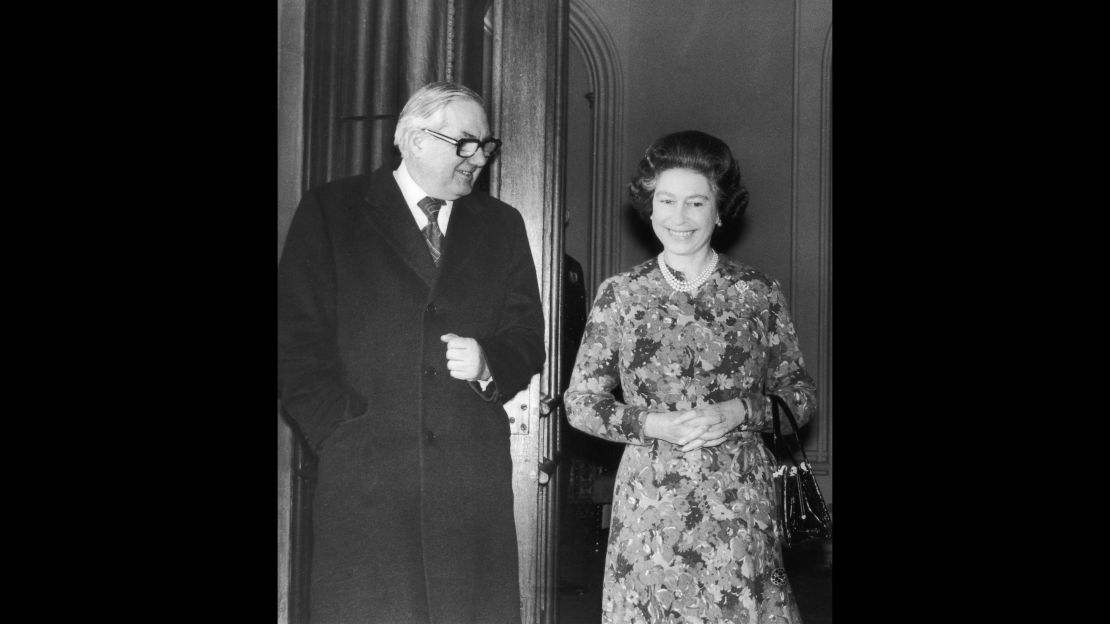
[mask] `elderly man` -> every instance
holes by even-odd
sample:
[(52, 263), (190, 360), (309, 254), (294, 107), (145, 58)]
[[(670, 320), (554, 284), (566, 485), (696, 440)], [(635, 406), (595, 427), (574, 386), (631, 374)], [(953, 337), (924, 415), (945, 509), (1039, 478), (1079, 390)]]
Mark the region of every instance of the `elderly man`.
[(279, 268), (279, 379), (283, 405), (319, 459), (313, 509), (313, 556), (310, 591), (311, 622), (465, 623), (520, 622), (520, 605), (509, 427), (502, 403), (524, 387), (544, 362), (543, 317), (533, 263), (522, 217), (514, 208), (473, 188), (479, 174), (501, 145), (491, 136), (484, 100), (470, 89), (452, 83), (432, 83), (415, 92), (400, 113), (394, 141), (403, 157), (399, 167), (335, 181), (306, 192), (292, 221)]

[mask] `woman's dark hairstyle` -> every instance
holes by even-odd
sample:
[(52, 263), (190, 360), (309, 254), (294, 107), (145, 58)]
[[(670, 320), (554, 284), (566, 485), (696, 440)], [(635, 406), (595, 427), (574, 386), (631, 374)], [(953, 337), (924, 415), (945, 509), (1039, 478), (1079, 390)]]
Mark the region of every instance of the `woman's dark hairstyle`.
[(717, 212), (723, 223), (728, 224), (740, 218), (748, 204), (748, 190), (742, 185), (739, 166), (726, 143), (713, 136), (696, 130), (687, 130), (666, 135), (656, 140), (645, 150), (643, 158), (639, 162), (637, 174), (631, 180), (629, 188), (634, 206), (642, 218), (649, 222), (652, 212), (652, 200), (658, 176), (666, 170), (678, 168), (692, 170), (705, 176), (717, 197)]

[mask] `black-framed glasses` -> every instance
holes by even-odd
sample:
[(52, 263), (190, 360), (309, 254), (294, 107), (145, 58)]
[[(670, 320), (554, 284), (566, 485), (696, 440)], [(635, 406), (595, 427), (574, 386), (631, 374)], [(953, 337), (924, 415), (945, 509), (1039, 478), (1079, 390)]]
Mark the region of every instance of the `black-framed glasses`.
[(422, 128), (423, 131), (439, 139), (456, 146), (456, 154), (462, 158), (468, 158), (476, 154), (480, 147), (486, 157), (490, 158), (497, 154), (502, 144), (500, 140), (495, 138), (490, 138), (483, 140), (473, 138), (455, 139), (432, 130), (426, 128)]

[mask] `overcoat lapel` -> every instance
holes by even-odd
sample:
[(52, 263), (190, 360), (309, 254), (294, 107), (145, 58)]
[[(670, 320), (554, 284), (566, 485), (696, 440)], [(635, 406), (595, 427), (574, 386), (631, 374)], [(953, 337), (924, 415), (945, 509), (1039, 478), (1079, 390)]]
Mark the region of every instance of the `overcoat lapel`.
[(361, 199), (365, 222), (381, 236), (422, 280), (431, 287), (437, 278), (438, 270), (432, 259), (423, 236), (416, 226), (400, 191), (388, 168), (383, 168), (372, 175), (366, 192)]
[(470, 261), (478, 250), (484, 248), (481, 242), (486, 233), (481, 220), (482, 205), (471, 196), (464, 196), (454, 202), (447, 232), (444, 238), (444, 244), (440, 267), (441, 277), (459, 271)]

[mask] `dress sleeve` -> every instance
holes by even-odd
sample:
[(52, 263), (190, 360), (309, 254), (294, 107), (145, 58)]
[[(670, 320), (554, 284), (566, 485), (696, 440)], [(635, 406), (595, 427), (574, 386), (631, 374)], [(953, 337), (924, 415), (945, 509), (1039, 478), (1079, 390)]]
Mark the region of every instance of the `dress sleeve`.
[(589, 314), (568, 387), (564, 397), (568, 421), (575, 428), (597, 437), (617, 442), (644, 445), (651, 442), (643, 436), (643, 425), (649, 410), (643, 407), (630, 406), (616, 399), (612, 392), (620, 383), (619, 356), (622, 338), (620, 313), (615, 278), (610, 278), (601, 285), (598, 296)]
[[(812, 419), (817, 410), (816, 391), (815, 383), (806, 370), (786, 301), (778, 280), (771, 283), (766, 314), (766, 347), (767, 351), (764, 393), (780, 396), (790, 408), (800, 428)], [(772, 426), (770, 398), (761, 397), (765, 402), (765, 431), (771, 431)], [(782, 424), (784, 431), (790, 431), (790, 425), (784, 418)]]

